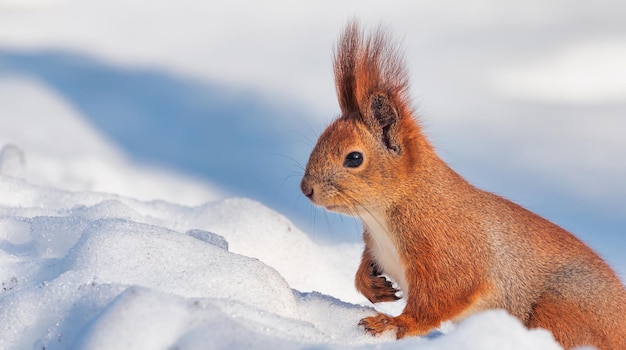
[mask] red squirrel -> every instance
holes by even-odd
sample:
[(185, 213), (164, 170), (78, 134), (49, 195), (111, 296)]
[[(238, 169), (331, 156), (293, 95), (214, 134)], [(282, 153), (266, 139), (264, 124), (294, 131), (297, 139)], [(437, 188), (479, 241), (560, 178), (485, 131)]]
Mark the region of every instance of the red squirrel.
[[(314, 204), (336, 212), (358, 217), (362, 221), (365, 246), (356, 276), (356, 289), (373, 303), (399, 300), (398, 291), (402, 292), (407, 304), (400, 316), (392, 317), (381, 313), (361, 320), (359, 324), (372, 336), (390, 330), (399, 338), (427, 334), (446, 320), (459, 321), (472, 314), (489, 309), (504, 309), (529, 328), (543, 328), (551, 331), (555, 339), (566, 348), (589, 345), (605, 350), (626, 350), (626, 289), (614, 271), (595, 252), (566, 230), (506, 199), (474, 187), (439, 158), (420, 128), (411, 105), (407, 69), (398, 48), (383, 28), (366, 35), (357, 21), (350, 21), (342, 33), (334, 55), (333, 69), (341, 116), (332, 122), (320, 136), (311, 154), (301, 182), (301, 190)], [(391, 281), (396, 282), (399, 290), (395, 289)]]

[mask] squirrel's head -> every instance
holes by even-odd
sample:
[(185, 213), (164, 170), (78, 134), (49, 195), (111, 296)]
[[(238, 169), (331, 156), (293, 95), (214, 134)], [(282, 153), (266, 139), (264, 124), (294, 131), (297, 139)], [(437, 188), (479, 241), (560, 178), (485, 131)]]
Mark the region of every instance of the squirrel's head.
[(386, 206), (404, 191), (403, 184), (407, 183), (407, 177), (416, 170), (423, 152), (430, 149), (414, 119), (408, 95), (408, 81), (405, 66), (385, 31), (380, 28), (366, 39), (356, 22), (351, 22), (342, 33), (334, 59), (335, 82), (342, 115), (337, 119), (322, 133), (310, 156), (301, 185), (302, 192), (315, 204), (330, 210), (357, 216), (360, 212)]

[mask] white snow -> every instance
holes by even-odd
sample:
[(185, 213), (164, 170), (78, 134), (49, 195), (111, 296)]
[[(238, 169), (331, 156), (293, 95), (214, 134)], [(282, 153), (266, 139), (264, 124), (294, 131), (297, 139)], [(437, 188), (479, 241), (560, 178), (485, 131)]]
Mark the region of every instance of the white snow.
[(11, 175), (22, 175), (31, 183), (78, 191), (85, 190), (127, 194), (135, 198), (147, 200), (163, 199), (185, 204), (200, 204), (208, 200), (223, 197), (225, 192), (213, 187), (207, 183), (162, 169), (130, 163), (119, 149), (86, 122), (85, 118), (52, 89), (36, 79), (22, 76), (8, 76), (0, 78), (0, 145), (2, 156), (0, 163), (0, 174)]
[(497, 93), (540, 101), (559, 101), (572, 104), (609, 103), (617, 103), (626, 100), (626, 69), (621, 68), (626, 60), (626, 38), (601, 39), (590, 40), (567, 45), (528, 62), (494, 72), (493, 77), (493, 92)]
[[(396, 341), (391, 334), (372, 338), (356, 325), (361, 318), (373, 314), (374, 309), (352, 286), (362, 247), (361, 243), (317, 244), (283, 216), (254, 201), (245, 198), (215, 199), (224, 193), (189, 178), (132, 163), (51, 89), (33, 79), (13, 77), (0, 81), (0, 98), (6, 117), (1, 119), (0, 138), (4, 143), (0, 158), (0, 349), (96, 349), (329, 348), (353, 348), (496, 349), (559, 349), (547, 331), (528, 330), (501, 310), (472, 317), (455, 328), (449, 324), (425, 338), (414, 338)], [(403, 302), (375, 306), (380, 312), (399, 313)]]
[[(146, 68), (166, 76), (246, 89), (283, 108), (303, 113), (292, 117), (319, 129), (337, 113), (329, 51), (346, 19), (356, 15), (367, 24), (386, 23), (405, 41), (419, 113), (440, 153), (471, 178), (482, 180), (481, 186), (525, 201), (547, 187), (568, 195), (545, 207), (566, 208), (570, 197), (589, 204), (580, 210), (601, 212), (586, 233), (624, 276), (626, 269), (622, 248), (626, 163), (622, 161), (626, 144), (624, 133), (624, 4), (609, 0), (575, 5), (563, 0), (519, 2), (449, 0), (432, 2), (329, 1), (265, 2), (184, 0), (175, 3), (147, 0), (0, 0), (0, 349), (281, 349), (285, 348), (484, 349), (559, 349), (548, 332), (528, 329), (499, 309), (471, 317), (456, 325), (446, 324), (426, 337), (396, 341), (391, 334), (371, 338), (356, 323), (376, 310), (396, 314), (402, 310), (402, 302), (372, 306), (352, 286), (362, 247), (361, 243), (318, 243), (284, 216), (259, 202), (231, 196), (208, 176), (201, 178), (140, 162), (96, 127), (78, 102), (45, 77), (47, 61), (38, 61), (40, 71), (12, 66), (11, 55), (19, 53), (26, 59), (51, 51), (99, 60), (128, 75)], [(280, 116), (259, 116), (262, 134), (281, 124)], [(70, 87), (77, 90), (96, 81), (87, 76)], [(505, 186), (500, 183), (508, 176), (524, 180)], [(606, 221), (608, 228), (597, 236), (595, 224)], [(242, 147), (261, 147), (251, 141)], [(539, 187), (527, 186), (531, 178)]]
[[(457, 170), (478, 186), (511, 198), (576, 233), (608, 259), (626, 276), (626, 265), (618, 248), (625, 243), (623, 236), (626, 190), (622, 180), (626, 175), (626, 162), (621, 161), (626, 151), (625, 123), (624, 56), (626, 2), (610, 0), (574, 3), (563, 0), (533, 0), (518, 2), (487, 0), (396, 1), (393, 5), (378, 1), (222, 1), (182, 0), (175, 3), (147, 0), (0, 0), (0, 73), (25, 75), (35, 79), (68, 83), (58, 76), (72, 75), (44, 59), (53, 52), (70, 61), (93, 60), (125, 78), (115, 86), (129, 82), (127, 75), (144, 70), (185, 82), (192, 80), (222, 87), (246, 90), (288, 112), (259, 116), (264, 133), (285, 141), (284, 154), (303, 163), (310, 146), (293, 150), (315, 136), (338, 113), (330, 64), (331, 48), (347, 18), (358, 17), (368, 26), (386, 23), (404, 43), (412, 77), (412, 92), (427, 133), (441, 154)], [(111, 191), (146, 200), (155, 198), (148, 180), (124, 182), (131, 174), (119, 174), (114, 164), (100, 171), (98, 157), (65, 162), (63, 167), (47, 169), (65, 189)], [(308, 205), (279, 205), (298, 198), (296, 179), (277, 195), (270, 193), (293, 168), (275, 173), (276, 183), (265, 183), (253, 197), (278, 210), (311, 233)], [(200, 204), (206, 196), (188, 186), (184, 196), (177, 183), (165, 199), (184, 204)], [(341, 240), (358, 238), (359, 233), (328, 215)], [(70, 84), (69, 91), (93, 87), (102, 76), (86, 75)], [(65, 96), (64, 107), (74, 108), (83, 101), (75, 96)], [(276, 132), (285, 118), (302, 121), (297, 129), (292, 124)], [(16, 69), (13, 55), (31, 63)], [(216, 175), (195, 172), (206, 180), (217, 183)], [(224, 197), (214, 185), (209, 187), (214, 199)], [(162, 169), (151, 176), (165, 179), (170, 174)], [(82, 175), (70, 180), (66, 168), (77, 167), (72, 173)], [(257, 143), (249, 146), (265, 151), (277, 152)], [(201, 91), (190, 89), (184, 93), (204, 97)], [(185, 154), (199, 151), (191, 141)], [(100, 180), (104, 177), (116, 178), (115, 184)], [(56, 95), (69, 94), (57, 86)], [(134, 95), (124, 102), (132, 108)], [(87, 114), (85, 119), (107, 118)], [(29, 151), (31, 162), (38, 155)], [(6, 101), (0, 101), (3, 116)], [(114, 115), (116, 108), (105, 106)]]
[(559, 349), (548, 332), (539, 330), (528, 331), (504, 312), (494, 311), (469, 319), (444, 335), (395, 341), (391, 334), (376, 338), (366, 335), (357, 325), (360, 318), (372, 314), (373, 308), (354, 303), (365, 302), (352, 288), (352, 278), (360, 252), (360, 244), (327, 246), (316, 244), (283, 217), (258, 203), (245, 199), (231, 199), (190, 207), (159, 201), (145, 202), (116, 195), (91, 192), (71, 192), (33, 185), (22, 179), (1, 175), (0, 184), (0, 349), (130, 349), (283, 348), (319, 347), (332, 348), (381, 346), (391, 348), (458, 349)]

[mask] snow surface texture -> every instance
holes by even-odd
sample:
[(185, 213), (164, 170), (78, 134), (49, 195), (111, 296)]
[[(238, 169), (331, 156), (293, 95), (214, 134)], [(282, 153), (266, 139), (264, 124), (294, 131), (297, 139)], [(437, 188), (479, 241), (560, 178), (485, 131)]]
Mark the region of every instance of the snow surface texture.
[(376, 338), (367, 335), (356, 325), (360, 319), (374, 313), (373, 308), (338, 300), (362, 301), (352, 286), (352, 274), (355, 270), (361, 248), (359, 244), (325, 246), (316, 244), (283, 217), (258, 203), (245, 199), (230, 199), (194, 207), (183, 206), (160, 201), (145, 202), (120, 196), (91, 192), (71, 192), (37, 186), (15, 177), (0, 175), (0, 349), (117, 349), (330, 348), (509, 349), (560, 349), (547, 331), (528, 329), (502, 311), (492, 311), (470, 318), (459, 325), (423, 338), (414, 338), (397, 341), (389, 334)]

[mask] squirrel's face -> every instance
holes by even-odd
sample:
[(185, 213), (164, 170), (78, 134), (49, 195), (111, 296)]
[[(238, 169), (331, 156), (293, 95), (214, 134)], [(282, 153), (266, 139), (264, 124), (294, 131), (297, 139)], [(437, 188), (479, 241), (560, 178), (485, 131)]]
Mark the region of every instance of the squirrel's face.
[[(372, 129), (358, 117), (343, 117), (334, 121), (324, 132), (320, 137), (309, 158), (301, 184), (301, 190), (314, 204), (324, 207), (329, 210), (351, 215), (358, 215), (364, 210), (369, 211), (385, 205), (385, 200), (389, 198), (389, 189), (396, 186), (399, 179), (398, 170), (402, 168), (399, 164), (401, 156), (400, 146), (392, 146), (389, 136), (384, 134), (391, 128)], [(394, 135), (393, 140), (398, 140)]]

